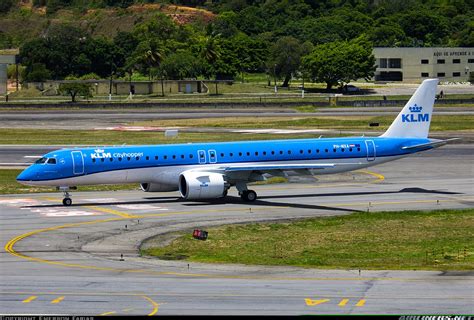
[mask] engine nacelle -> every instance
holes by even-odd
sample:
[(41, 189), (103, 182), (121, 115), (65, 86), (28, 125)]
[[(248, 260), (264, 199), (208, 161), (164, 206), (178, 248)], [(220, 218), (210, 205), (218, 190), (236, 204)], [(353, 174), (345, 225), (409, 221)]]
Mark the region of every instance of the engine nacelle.
[(144, 192), (158, 192), (177, 191), (178, 189), (179, 188), (175, 185), (172, 185), (159, 183), (142, 183), (141, 182), (140, 187)]
[(183, 199), (213, 199), (225, 196), (228, 186), (222, 174), (205, 172), (196, 172), (191, 171), (182, 173), (179, 177), (179, 190)]

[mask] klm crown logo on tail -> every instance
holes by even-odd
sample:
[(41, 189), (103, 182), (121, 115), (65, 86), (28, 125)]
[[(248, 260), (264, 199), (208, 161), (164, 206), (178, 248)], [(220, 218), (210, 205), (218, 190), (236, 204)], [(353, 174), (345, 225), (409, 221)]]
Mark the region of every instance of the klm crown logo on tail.
[(421, 113), (423, 109), (423, 107), (419, 106), (416, 104), (413, 106), (409, 107), (409, 109), (410, 113), (406, 114), (402, 114), (402, 122), (429, 122), (429, 114), (427, 113)]

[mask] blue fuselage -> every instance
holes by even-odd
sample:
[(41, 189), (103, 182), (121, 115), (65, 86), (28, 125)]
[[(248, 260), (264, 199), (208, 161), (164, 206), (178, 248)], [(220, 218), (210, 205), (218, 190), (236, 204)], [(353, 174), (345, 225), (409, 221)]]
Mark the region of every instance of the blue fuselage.
[[(206, 143), (164, 145), (152, 145), (63, 149), (51, 152), (43, 156), (41, 160), (24, 170), (17, 178), (20, 183), (39, 185), (69, 186), (86, 184), (144, 182), (153, 182), (155, 178), (152, 173), (164, 170), (178, 172), (192, 168), (214, 168), (218, 166), (230, 166), (238, 164), (285, 163), (330, 163), (343, 162), (354, 163), (354, 167), (347, 167), (342, 171), (348, 171), (385, 162), (429, 148), (403, 150), (402, 147), (427, 143), (430, 139), (347, 137), (349, 138), (307, 139)], [(103, 180), (96, 178), (100, 173), (102, 178), (107, 173), (116, 178)], [(318, 170), (318, 174), (333, 173), (335, 170)], [(166, 177), (166, 183), (174, 183), (172, 177)], [(118, 179), (117, 175), (128, 175), (123, 179)], [(133, 172), (142, 172), (135, 176)]]

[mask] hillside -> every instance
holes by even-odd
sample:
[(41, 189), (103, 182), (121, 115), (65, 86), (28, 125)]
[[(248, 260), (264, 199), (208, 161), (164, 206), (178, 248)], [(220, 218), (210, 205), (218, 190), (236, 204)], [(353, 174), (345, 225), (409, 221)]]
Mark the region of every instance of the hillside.
[(65, 23), (81, 28), (94, 37), (101, 36), (112, 38), (120, 31), (131, 31), (136, 24), (152, 20), (156, 13), (163, 13), (169, 16), (178, 24), (186, 24), (202, 22), (206, 24), (215, 19), (215, 14), (207, 10), (175, 5), (163, 4), (138, 4), (125, 8), (116, 8), (112, 7), (91, 9), (63, 8), (48, 14), (46, 6), (34, 7), (31, 0), (21, 1), (7, 13), (0, 17), (0, 48), (18, 47), (25, 42), (44, 34), (51, 26)]

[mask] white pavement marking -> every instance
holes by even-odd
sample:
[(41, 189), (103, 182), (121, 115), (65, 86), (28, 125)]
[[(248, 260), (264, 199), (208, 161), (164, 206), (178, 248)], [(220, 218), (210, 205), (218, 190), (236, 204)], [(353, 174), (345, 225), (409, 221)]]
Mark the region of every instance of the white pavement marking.
[(129, 205), (125, 204), (123, 205), (117, 205), (118, 208), (133, 210), (152, 210), (165, 211), (169, 210), (169, 209), (157, 206), (155, 206), (147, 204), (131, 204)]

